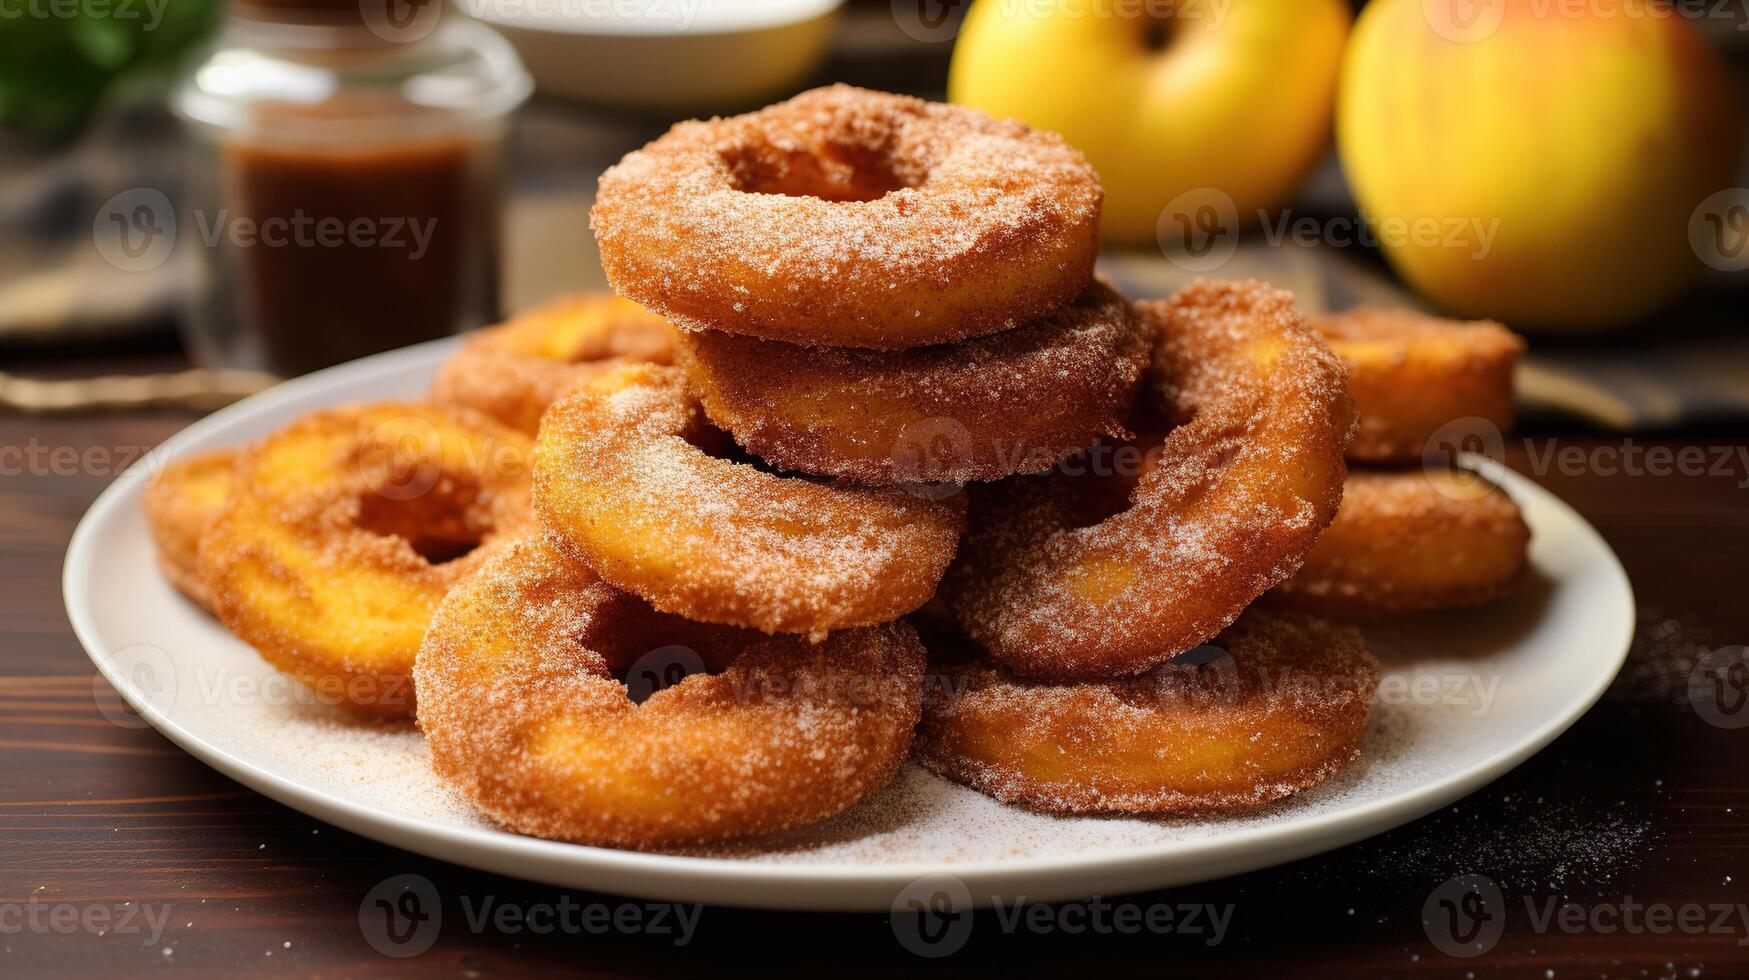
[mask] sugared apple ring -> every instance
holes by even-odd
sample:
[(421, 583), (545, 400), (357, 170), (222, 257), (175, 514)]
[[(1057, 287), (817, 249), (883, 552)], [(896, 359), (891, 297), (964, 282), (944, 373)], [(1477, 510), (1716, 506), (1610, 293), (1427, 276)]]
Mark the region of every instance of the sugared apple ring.
[[(421, 726), (437, 767), (489, 816), (518, 832), (597, 845), (654, 848), (773, 832), (831, 816), (887, 783), (907, 753), (919, 712), (924, 654), (913, 630), (904, 623), (835, 632), (823, 642), (695, 623), (656, 612), (637, 598), (604, 583), (536, 535), (519, 542), (445, 597), (420, 650), (415, 674)], [(650, 663), (685, 678), (635, 704), (619, 675), (646, 671)]]
[(686, 328), (717, 330), (807, 345), (899, 349), (955, 341), (1012, 327), (1071, 301), (1093, 273), (1102, 195), (1097, 176), (1080, 153), (1055, 136), (966, 108), (836, 85), (743, 116), (681, 123), (602, 174), (591, 220), (611, 287)]
[(833, 485), (768, 472), (747, 464), (713, 456), (700, 447), (713, 433), (678, 368), (628, 366), (578, 388), (552, 406), (542, 424), (538, 441), (534, 501), (542, 522), (566, 547), (612, 584), (637, 594), (662, 611), (705, 622), (820, 635), (831, 630), (884, 623), (919, 607), (931, 597), (955, 549), (964, 521), (964, 502), (956, 497), (940, 502), (897, 489)]
[(1356, 434), (1348, 449), (1349, 459), (1368, 462), (1420, 461), (1429, 438), (1448, 424), (1472, 418), (1502, 434), (1510, 430), (1513, 422), (1513, 374), (1524, 344), (1519, 337), (1498, 323), (1450, 321), (1403, 309), (1359, 308), (1315, 320), (1314, 325), (1347, 366), (1350, 390), (1359, 417)]
[(1340, 363), (1304, 322), (1288, 293), (1261, 284), (1197, 282), (1167, 300), (1139, 304), (1159, 332), (1153, 368), (1161, 404), (1176, 427), (1167, 435), (1157, 462), (1136, 484), (1123, 511), (1087, 526), (1082, 510), (1088, 485), (1061, 473), (999, 485), (972, 513), (972, 524), (946, 591), (964, 630), (997, 661), (1023, 676), (1057, 680), (1100, 679), (1139, 674), (1208, 639), (1232, 622), (1255, 598), (1292, 574), (1337, 510), (1345, 470), (1342, 455), (1354, 418)]
[(1357, 756), (1379, 670), (1358, 632), (1298, 613), (1248, 611), (1213, 642), (1220, 651), (1199, 649), (1140, 676), (1116, 681), (1058, 684), (1021, 680), (999, 666), (977, 661), (942, 667), (927, 684), (915, 755), (930, 770), (1003, 801), (1055, 813), (1157, 813), (1218, 810), (1261, 804), (1314, 786)]
[(237, 464), (236, 486), (224, 511), (200, 543), (200, 572), (224, 624), (277, 668), (304, 682), (319, 697), (364, 715), (401, 718), (413, 714), (412, 665), (426, 627), (444, 593), (494, 551), (533, 527), (529, 498), (530, 443), (527, 437), (468, 410), (415, 404), (386, 403), (330, 409), (305, 416), (247, 450)]
[(567, 296), (471, 335), (456, 354), (440, 366), (430, 390), (433, 402), (470, 407), (532, 436), (545, 409), (572, 386), (628, 363), (673, 363), (676, 330), (662, 318), (625, 299), (604, 293)]
[(1286, 603), (1330, 615), (1361, 617), (1397, 612), (1424, 611), (1480, 604), (1503, 596), (1525, 571), (1530, 533), (1517, 505), (1499, 488), (1473, 473), (1418, 469), (1410, 471), (1351, 471), (1337, 516), (1312, 549), (1299, 573), (1278, 587), (1274, 595)]
[(1102, 436), (1123, 436), (1123, 425), (1151, 349), (1151, 337), (1138, 314), (1123, 297), (1103, 283), (1093, 283), (1070, 307), (1013, 330), (956, 344), (893, 352), (806, 347), (715, 332), (688, 333), (682, 338), (681, 359), (709, 417), (751, 452), (778, 467), (876, 484), (970, 482), (1043, 471)]
[(143, 493), (143, 505), (161, 573), (176, 588), (205, 609), (214, 608), (213, 598), (199, 574), (198, 550), (201, 537), (223, 511), (231, 493), (237, 451), (220, 450), (173, 462), (149, 478)]

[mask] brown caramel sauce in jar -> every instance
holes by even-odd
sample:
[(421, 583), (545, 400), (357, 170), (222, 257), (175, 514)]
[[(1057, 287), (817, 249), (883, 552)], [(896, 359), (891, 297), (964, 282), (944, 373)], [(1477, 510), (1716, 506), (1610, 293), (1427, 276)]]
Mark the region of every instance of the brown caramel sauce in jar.
[(190, 125), (192, 164), (178, 235), (194, 239), (198, 279), (184, 332), (198, 361), (214, 365), (255, 368), (290, 375), (469, 329), (498, 319), (502, 148), (507, 114), (527, 95), (528, 80), (507, 45), (490, 30), (449, 12), (428, 25), (386, 29), (360, 22), (359, 3), (332, 7), (307, 0), (302, 4), (246, 2), (234, 5), (215, 50), (187, 76), (176, 105)]

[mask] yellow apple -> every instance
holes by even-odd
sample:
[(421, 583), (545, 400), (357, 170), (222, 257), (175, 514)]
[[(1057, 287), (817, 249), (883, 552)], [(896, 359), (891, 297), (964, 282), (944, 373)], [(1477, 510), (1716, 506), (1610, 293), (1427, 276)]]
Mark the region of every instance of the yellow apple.
[[(1345, 61), (1338, 107), (1338, 144), (1344, 171), (1363, 213), (1372, 221), (1443, 228), (1442, 234), (1379, 236), (1388, 261), (1420, 292), (1456, 313), (1532, 328), (1579, 330), (1624, 324), (1675, 297), (1699, 267), (1687, 230), (1699, 203), (1732, 183), (1738, 124), (1726, 71), (1693, 27), (1664, 4), (1642, 0), (1373, 0), (1360, 17)], [(1466, 222), (1490, 235), (1450, 233)]]
[(1350, 18), (1344, 0), (976, 0), (962, 25), (950, 68), (949, 99), (1059, 133), (1088, 156), (1105, 185), (1104, 239), (1114, 243), (1152, 242), (1161, 211), (1180, 194), (1212, 188), (1227, 194), (1241, 220), (1254, 220), (1259, 210), (1281, 205), (1328, 146), (1336, 82)]

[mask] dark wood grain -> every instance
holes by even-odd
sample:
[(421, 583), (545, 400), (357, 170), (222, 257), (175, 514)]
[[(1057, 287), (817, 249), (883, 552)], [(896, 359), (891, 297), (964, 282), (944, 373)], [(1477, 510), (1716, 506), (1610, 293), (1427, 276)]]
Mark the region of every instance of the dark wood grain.
[[(1087, 966), (1165, 975), (1476, 976), (1749, 976), (1749, 924), (1732, 918), (1729, 932), (1661, 935), (1536, 930), (1521, 902), (1570, 899), (1589, 909), (1635, 903), (1736, 905), (1749, 899), (1749, 729), (1723, 730), (1698, 718), (1675, 683), (1684, 653), (1749, 639), (1743, 572), (1749, 549), (1749, 476), (1739, 459), (1724, 475), (1659, 477), (1547, 472), (1532, 475), (1592, 519), (1620, 554), (1640, 595), (1641, 637), (1628, 673), (1593, 712), (1542, 754), (1458, 805), (1375, 839), (1296, 864), (1126, 901), (1210, 904), (1233, 910), (1230, 932), (1213, 947), (1198, 935), (1075, 935), (1008, 932), (991, 912), (977, 915), (968, 946), (946, 961), (919, 960), (899, 944), (887, 915), (793, 915), (706, 908), (688, 945), (650, 934), (554, 935), (467, 928), (465, 911), (488, 898), (525, 907), (568, 898), (555, 889), (453, 867), (352, 836), (261, 798), (209, 770), (151, 731), (120, 727), (107, 718), (121, 707), (70, 635), (59, 596), (60, 566), (70, 529), (119, 464), (187, 422), (187, 416), (0, 418), (0, 444), (86, 461), (68, 468), (48, 463), (0, 474), (0, 930), (0, 976), (109, 975), (145, 970), (231, 977), (241, 970), (334, 976), (402, 976), (412, 968), (464, 977), (579, 972), (598, 976), (701, 970), (855, 975)], [(1433, 947), (1421, 919), (1430, 891), (1454, 875), (1473, 872), (1498, 880), (1512, 910), (1499, 945), (1475, 960), (1452, 959)], [(401, 873), (427, 876), (440, 892), (445, 921), (436, 945), (413, 960), (390, 959), (369, 947), (360, 928), (360, 902), (381, 881)], [(32, 902), (121, 917), (145, 908), (168, 923), (161, 940), (123, 930), (58, 932), (22, 921)], [(1561, 435), (1559, 444), (1611, 451), (1619, 442)], [(1514, 444), (1510, 462), (1523, 471), (1533, 457)], [(619, 903), (605, 896), (570, 894), (575, 902)], [(1646, 445), (1689, 445), (1674, 437)]]

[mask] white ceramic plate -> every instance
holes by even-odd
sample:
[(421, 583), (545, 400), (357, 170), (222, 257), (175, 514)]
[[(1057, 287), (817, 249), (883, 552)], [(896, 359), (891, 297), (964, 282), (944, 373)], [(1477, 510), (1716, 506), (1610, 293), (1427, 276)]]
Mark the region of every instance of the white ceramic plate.
[(677, 855), (632, 853), (551, 842), (501, 832), (482, 823), (432, 774), (417, 732), (361, 726), (298, 697), (244, 645), (168, 587), (157, 573), (138, 499), (147, 475), (168, 458), (254, 439), (311, 409), (347, 401), (419, 395), (454, 341), (442, 341), (368, 358), (279, 386), (190, 426), (118, 479), (95, 503), (73, 536), (64, 571), (64, 598), (76, 633), (102, 673), (140, 713), (117, 722), (151, 725), (213, 768), (286, 805), (375, 840), (460, 864), (551, 883), (652, 899), (806, 910), (889, 910), (904, 887), (924, 876), (951, 874), (977, 904), (1111, 895), (1229, 875), (1322, 852), (1403, 824), (1471, 792), (1526, 759), (1573, 723), (1602, 693), (1624, 660), (1633, 626), (1633, 593), (1618, 562), (1595, 531), (1567, 506), (1526, 480), (1481, 463), (1519, 501), (1534, 532), (1533, 574), (1513, 598), (1484, 610), (1419, 618), (1367, 631), (1387, 673), (1359, 763), (1322, 787), (1257, 813), (1223, 818), (1122, 819), (1054, 818), (1012, 809), (908, 766), (891, 788), (843, 816), (783, 840), (722, 853)]

